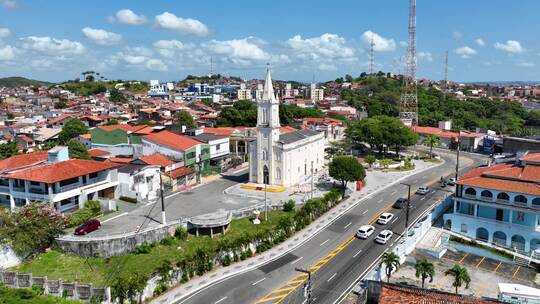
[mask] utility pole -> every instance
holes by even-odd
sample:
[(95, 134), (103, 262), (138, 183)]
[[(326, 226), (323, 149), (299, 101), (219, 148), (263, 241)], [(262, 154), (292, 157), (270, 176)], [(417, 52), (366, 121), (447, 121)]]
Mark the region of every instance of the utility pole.
[(162, 213), (161, 211), (162, 219), (162, 224), (164, 225), (168, 224), (166, 222), (166, 217), (164, 200), (163, 189), (163, 185), (161, 171), (159, 172), (160, 184), (160, 193), (161, 201)]
[(267, 196), (267, 182), (265, 178), (264, 181), (264, 187), (265, 185), (264, 191), (265, 193), (264, 198), (265, 214), (265, 221), (268, 221), (268, 213)]
[(411, 189), (411, 185), (406, 183), (400, 183), (403, 185), (408, 186), (408, 195), (406, 207), (406, 212), (405, 231), (405, 236), (409, 235), (408, 234), (409, 216), (410, 207)]
[(311, 304), (313, 302), (312, 295), (312, 288), (311, 275), (311, 271), (298, 268), (295, 268), (296, 271), (308, 274), (308, 278), (307, 283), (308, 284), (304, 285), (304, 296), (306, 299), (303, 303), (307, 304)]
[(459, 130), (458, 137), (457, 145), (456, 158), (455, 178), (456, 182), (457, 182), (458, 177), (459, 165), (460, 145), (461, 139), (461, 130)]
[(314, 185), (314, 174), (313, 165), (313, 161), (311, 161), (311, 199), (313, 199)]

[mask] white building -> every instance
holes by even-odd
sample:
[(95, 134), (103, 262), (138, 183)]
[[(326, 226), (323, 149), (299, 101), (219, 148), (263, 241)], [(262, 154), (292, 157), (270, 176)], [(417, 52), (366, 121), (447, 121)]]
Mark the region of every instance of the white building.
[(263, 85), (259, 83), (258, 85), (257, 83), (257, 89), (255, 91), (255, 98), (257, 101), (262, 99), (263, 97)]
[(311, 175), (312, 169), (314, 173), (323, 168), (324, 148), (324, 134), (313, 130), (300, 130), (280, 135), (279, 110), (279, 102), (274, 93), (270, 72), (267, 70), (262, 98), (257, 101), (257, 140), (250, 142), (250, 181), (255, 183), (288, 186), (294, 185)]
[(155, 201), (159, 196), (159, 189), (160, 183), (159, 179), (160, 171), (160, 166), (156, 165), (146, 165), (126, 164), (118, 169), (119, 193), (119, 197), (126, 197), (134, 199), (138, 201)]
[(252, 94), (250, 89), (246, 89), (246, 87), (245, 83), (241, 83), (240, 85), (240, 89), (237, 90), (237, 99), (240, 100), (251, 100), (252, 98)]
[(320, 101), (324, 100), (324, 89), (318, 89), (316, 88), (316, 84), (312, 84), (310, 85), (309, 96), (307, 97), (313, 101)]

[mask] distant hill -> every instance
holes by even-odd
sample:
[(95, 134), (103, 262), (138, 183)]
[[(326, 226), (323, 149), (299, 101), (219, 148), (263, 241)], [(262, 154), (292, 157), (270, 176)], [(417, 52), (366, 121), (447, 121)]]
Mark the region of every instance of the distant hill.
[(8, 87), (10, 88), (22, 86), (49, 86), (53, 84), (53, 83), (42, 81), (35, 80), (22, 77), (7, 77), (3, 78), (0, 78), (0, 87)]

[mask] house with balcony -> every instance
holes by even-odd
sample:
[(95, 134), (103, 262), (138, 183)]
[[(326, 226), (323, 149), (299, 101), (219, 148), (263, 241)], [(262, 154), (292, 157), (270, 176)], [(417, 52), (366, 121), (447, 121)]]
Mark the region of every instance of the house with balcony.
[(222, 168), (224, 167), (229, 159), (230, 155), (230, 142), (228, 136), (220, 135), (209, 133), (203, 133), (203, 129), (195, 129), (197, 130), (188, 131), (188, 135), (192, 138), (203, 143), (207, 144), (210, 150), (210, 165)]
[(91, 160), (69, 159), (68, 147), (58, 146), (48, 151), (19, 155), (0, 161), (0, 206), (13, 210), (34, 201), (48, 202), (54, 205), (60, 212), (64, 212), (83, 207), (86, 201), (101, 198), (112, 198), (116, 197), (118, 182), (118, 174), (117, 170), (118, 164)]
[(517, 157), (513, 163), (500, 163), (485, 167), (480, 167), (470, 171), (458, 180), (454, 196), (453, 213), (443, 215), (445, 226), (456, 232), (478, 240), (521, 252), (529, 252), (540, 248), (540, 152)]

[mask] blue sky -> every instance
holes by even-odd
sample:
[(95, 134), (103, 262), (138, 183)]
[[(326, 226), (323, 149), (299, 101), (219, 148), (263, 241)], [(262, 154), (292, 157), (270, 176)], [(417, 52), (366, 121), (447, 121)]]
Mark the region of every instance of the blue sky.
[[(407, 0), (347, 1), (321, 1), (317, 0), (197, 1), (114, 1), (0, 0), (0, 76), (22, 76), (51, 81), (60, 81), (77, 77), (85, 70), (94, 70), (111, 79), (150, 79), (173, 80), (183, 79), (187, 74), (209, 74), (211, 57), (214, 64), (214, 72), (246, 78), (263, 78), (265, 62), (271, 62), (274, 78), (306, 81), (326, 81), (346, 74), (357, 75), (368, 69), (369, 42), (373, 36), (375, 47), (375, 64), (377, 69), (395, 72), (402, 70), (401, 62), (406, 50), (408, 6)], [(444, 51), (449, 50), (449, 79), (457, 81), (540, 80), (538, 69), (540, 62), (540, 29), (536, 12), (540, 11), (540, 0), (521, 0), (518, 7), (502, 0), (465, 0), (439, 1), (417, 0), (418, 78), (443, 79)]]

